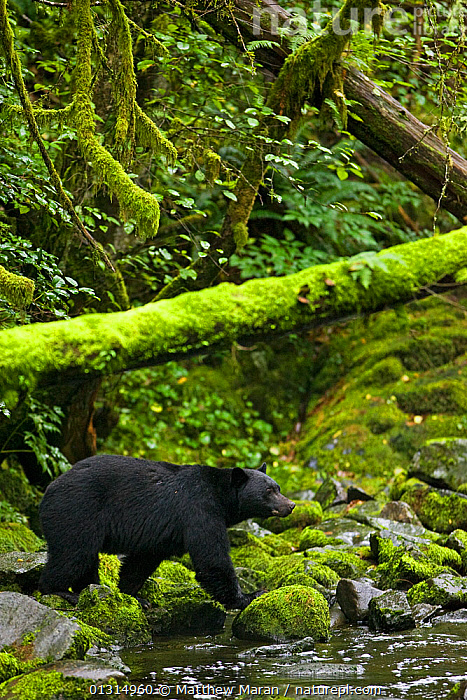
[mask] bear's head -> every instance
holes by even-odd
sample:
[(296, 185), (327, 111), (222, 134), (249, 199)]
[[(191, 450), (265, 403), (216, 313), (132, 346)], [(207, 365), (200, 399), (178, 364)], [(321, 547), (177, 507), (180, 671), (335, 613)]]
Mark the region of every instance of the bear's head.
[(281, 493), (279, 485), (270, 477), (266, 473), (266, 464), (264, 463), (258, 470), (233, 468), (231, 476), (231, 485), (236, 491), (238, 500), (239, 516), (241, 520), (256, 517), (266, 517), (275, 516), (284, 517), (290, 514), (296, 505)]

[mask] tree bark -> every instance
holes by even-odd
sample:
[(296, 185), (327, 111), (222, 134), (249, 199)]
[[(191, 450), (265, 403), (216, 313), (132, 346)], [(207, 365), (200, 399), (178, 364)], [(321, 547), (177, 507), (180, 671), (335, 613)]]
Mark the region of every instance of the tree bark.
[(227, 346), (234, 341), (247, 343), (348, 319), (364, 313), (370, 313), (429, 294), (429, 286), (454, 281), (457, 272), (467, 267), (467, 226), (451, 233), (393, 247), (372, 256), (363, 265), (371, 275), (368, 288), (366, 276), (360, 275), (356, 261), (343, 260), (332, 264), (316, 266), (286, 277), (252, 280), (238, 286), (227, 283), (115, 314), (91, 314), (64, 321), (13, 328), (0, 332), (0, 398), (10, 406), (21, 387), (45, 387), (157, 364)]
[[(349, 117), (347, 129), (363, 143), (370, 148), (437, 202), (440, 197), (445, 180), (446, 164), (449, 163), (447, 184), (441, 206), (459, 219), (464, 224), (467, 220), (467, 161), (447, 146), (429, 127), (418, 120), (398, 102), (353, 66), (345, 66), (344, 71), (344, 90), (347, 98), (356, 101), (350, 110), (363, 121)], [(244, 45), (251, 41), (264, 40), (279, 44), (281, 40), (277, 33), (261, 25), (269, 24), (268, 16), (273, 17), (279, 28), (291, 20), (292, 15), (273, 0), (235, 0), (234, 18), (241, 31)], [(285, 45), (255, 50), (256, 57), (263, 66), (263, 71), (273, 79), (277, 76), (290, 51)], [(238, 46), (240, 42), (237, 26), (212, 10), (206, 0), (203, 18), (219, 33)], [(256, 32), (254, 21), (256, 16)]]

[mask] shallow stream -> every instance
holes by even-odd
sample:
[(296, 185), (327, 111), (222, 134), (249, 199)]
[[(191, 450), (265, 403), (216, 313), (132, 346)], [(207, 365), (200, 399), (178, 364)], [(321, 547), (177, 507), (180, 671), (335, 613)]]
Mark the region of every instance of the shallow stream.
[(448, 622), (393, 634), (372, 633), (365, 627), (351, 627), (334, 630), (330, 643), (317, 643), (313, 650), (287, 656), (254, 655), (251, 650), (259, 647), (261, 643), (245, 642), (232, 638), (230, 630), (233, 617), (228, 617), (224, 632), (210, 637), (185, 637), (157, 638), (152, 645), (125, 650), (122, 654), (123, 660), (132, 670), (130, 683), (144, 683), (146, 697), (152, 695), (170, 698), (194, 698), (234, 697), (243, 694), (247, 697), (283, 695), (292, 698), (325, 696), (346, 698), (369, 697), (382, 697), (394, 700), (442, 700), (456, 682), (467, 677), (467, 618), (462, 622)]

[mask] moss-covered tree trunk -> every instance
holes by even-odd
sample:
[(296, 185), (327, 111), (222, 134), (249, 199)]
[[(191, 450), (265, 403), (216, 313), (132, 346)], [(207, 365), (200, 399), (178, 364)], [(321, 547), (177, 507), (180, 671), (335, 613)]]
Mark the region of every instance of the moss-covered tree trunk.
[(462, 281), (467, 265), (467, 227), (448, 234), (394, 247), (369, 257), (367, 264), (359, 259), (358, 265), (348, 261), (316, 266), (286, 277), (249, 281), (239, 286), (229, 283), (118, 313), (87, 315), (65, 321), (14, 328), (0, 333), (0, 399), (13, 407), (21, 387), (45, 387), (151, 365), (229, 345), (232, 341), (249, 342), (331, 323), (361, 314), (371, 313), (430, 293), (440, 283)]

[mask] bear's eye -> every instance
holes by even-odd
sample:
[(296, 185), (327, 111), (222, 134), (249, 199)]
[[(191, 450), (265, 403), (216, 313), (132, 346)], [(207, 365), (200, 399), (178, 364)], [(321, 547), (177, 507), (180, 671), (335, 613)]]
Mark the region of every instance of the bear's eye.
[(271, 493), (273, 492), (273, 488), (271, 487), (267, 487), (266, 490), (267, 493)]

